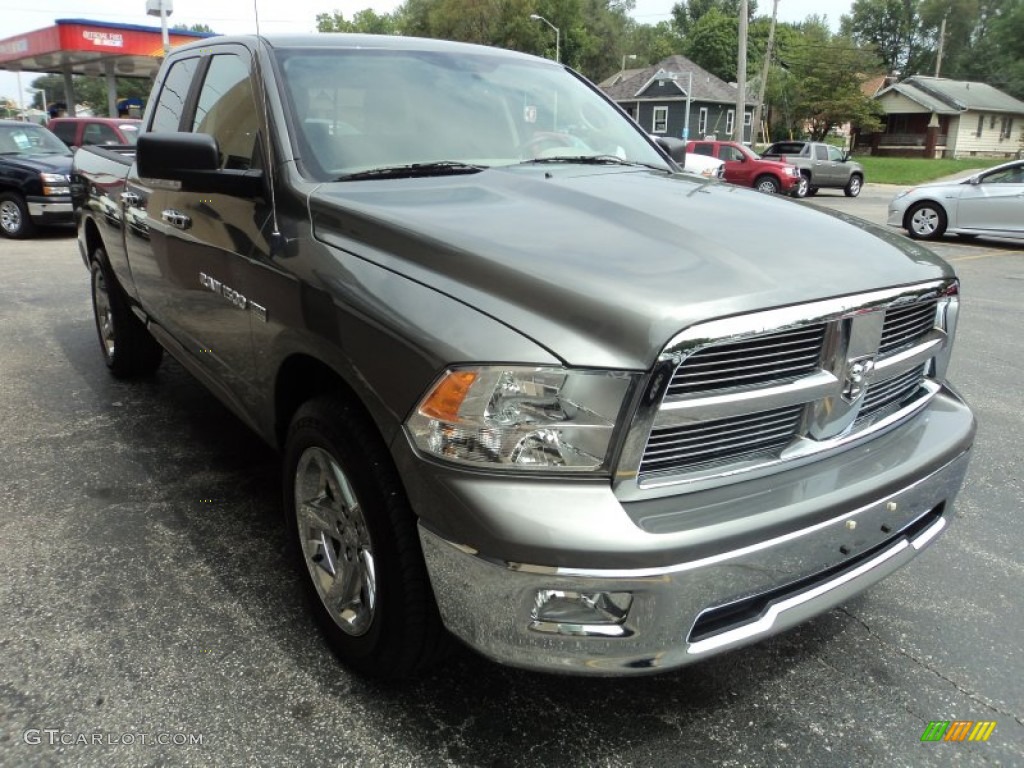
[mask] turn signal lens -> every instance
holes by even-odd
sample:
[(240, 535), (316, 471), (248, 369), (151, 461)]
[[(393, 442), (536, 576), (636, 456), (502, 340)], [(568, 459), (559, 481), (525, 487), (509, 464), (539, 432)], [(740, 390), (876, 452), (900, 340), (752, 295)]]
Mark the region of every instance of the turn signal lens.
[(458, 416), (459, 410), (472, 384), (477, 379), (477, 373), (470, 371), (450, 371), (435, 387), (420, 407), (419, 412), (431, 418), (447, 421), (454, 421)]

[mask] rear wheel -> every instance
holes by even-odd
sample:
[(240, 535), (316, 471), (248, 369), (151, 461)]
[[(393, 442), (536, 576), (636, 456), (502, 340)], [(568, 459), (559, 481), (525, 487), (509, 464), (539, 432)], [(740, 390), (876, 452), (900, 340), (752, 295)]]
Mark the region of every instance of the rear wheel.
[(930, 240), (939, 238), (944, 234), (947, 224), (947, 218), (944, 210), (940, 205), (930, 202), (920, 202), (911, 207), (907, 212), (904, 221), (904, 226), (912, 238)]
[(780, 184), (773, 176), (765, 174), (756, 179), (754, 186), (757, 191), (767, 194), (777, 194), (781, 188)]
[(848, 197), (857, 197), (861, 192), (863, 180), (859, 174), (853, 174), (849, 179), (844, 189), (844, 194)]
[(0, 233), (7, 237), (14, 239), (19, 239), (31, 236), (35, 232), (35, 227), (29, 216), (27, 207), (23, 198), (15, 192), (6, 192), (0, 195)]
[(163, 350), (138, 318), (130, 311), (126, 297), (106, 266), (106, 255), (101, 247), (93, 252), (91, 263), (92, 297), (95, 323), (101, 348), (106, 364), (116, 378), (132, 378), (153, 373), (159, 366), (162, 360)]
[(314, 613), (332, 651), (346, 665), (363, 674), (383, 678), (405, 677), (426, 669), (442, 657), (447, 641), (426, 572), (415, 520), (394, 465), (373, 424), (361, 410), (344, 401), (323, 396), (303, 405), (292, 420), (285, 447), (284, 474), (284, 503), (291, 544)]

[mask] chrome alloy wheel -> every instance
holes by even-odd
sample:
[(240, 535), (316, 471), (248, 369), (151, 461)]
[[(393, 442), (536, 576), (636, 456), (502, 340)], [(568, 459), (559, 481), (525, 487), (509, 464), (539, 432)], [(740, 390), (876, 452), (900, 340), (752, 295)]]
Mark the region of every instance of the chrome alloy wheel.
[(910, 219), (910, 227), (915, 235), (924, 238), (934, 236), (939, 227), (940, 217), (938, 212), (934, 207), (925, 207), (919, 207), (913, 214)]
[(116, 335), (112, 309), (102, 269), (94, 268), (93, 285), (94, 311), (97, 327), (104, 354), (108, 360), (113, 359), (116, 347)]
[(348, 635), (359, 636), (367, 633), (373, 620), (376, 601), (376, 577), (374, 555), (361, 506), (345, 473), (331, 454), (319, 447), (309, 447), (302, 453), (296, 469), (295, 484), (295, 507), (303, 558), (319, 598), (338, 627)]
[(0, 200), (0, 226), (6, 232), (12, 235), (20, 231), (23, 225), (22, 218), (22, 212), (17, 203), (10, 199)]

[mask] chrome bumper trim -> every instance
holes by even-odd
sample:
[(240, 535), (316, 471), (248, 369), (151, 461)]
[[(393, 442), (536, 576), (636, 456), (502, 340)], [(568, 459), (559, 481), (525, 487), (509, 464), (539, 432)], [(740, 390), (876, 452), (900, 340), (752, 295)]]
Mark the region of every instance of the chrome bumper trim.
[(73, 212), (73, 204), (70, 202), (27, 202), (28, 211), (30, 216), (34, 218), (58, 214), (72, 216)]
[[(952, 503), (966, 473), (970, 452), (965, 452), (946, 465), (901, 490), (845, 514), (745, 547), (665, 567), (624, 569), (562, 568), (496, 561), (464, 545), (455, 544), (420, 525), (420, 537), (433, 588), (446, 626), (473, 648), (497, 661), (526, 668), (580, 674), (641, 674), (678, 667), (783, 631), (848, 599), (910, 561), (945, 528), (952, 513)], [(631, 593), (633, 602), (620, 628), (577, 626), (574, 632), (532, 626), (536, 594), (541, 590), (593, 593)], [(747, 600), (759, 606), (762, 595), (767, 596), (760, 614), (738, 618), (708, 634), (695, 631), (697, 620), (712, 610)], [(920, 531), (923, 517), (937, 514), (936, 520)]]

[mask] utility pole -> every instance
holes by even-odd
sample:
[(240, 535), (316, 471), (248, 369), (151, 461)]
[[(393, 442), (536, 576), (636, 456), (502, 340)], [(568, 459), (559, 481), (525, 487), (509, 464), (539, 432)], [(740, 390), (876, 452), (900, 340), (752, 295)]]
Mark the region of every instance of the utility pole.
[(741, 0), (739, 14), (739, 40), (737, 64), (737, 98), (734, 116), (733, 135), (733, 140), (742, 143), (743, 137), (746, 97), (746, 67), (748, 24), (748, 0)]
[(936, 66), (935, 71), (935, 77), (939, 79), (943, 54), (946, 25), (946, 16), (944, 16), (941, 23), (938, 45)]
[(773, 0), (773, 9), (768, 40), (761, 72), (757, 101), (753, 114), (752, 125), (752, 144), (756, 142), (757, 134), (760, 129), (768, 75), (772, 55), (779, 0)]

